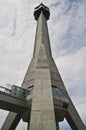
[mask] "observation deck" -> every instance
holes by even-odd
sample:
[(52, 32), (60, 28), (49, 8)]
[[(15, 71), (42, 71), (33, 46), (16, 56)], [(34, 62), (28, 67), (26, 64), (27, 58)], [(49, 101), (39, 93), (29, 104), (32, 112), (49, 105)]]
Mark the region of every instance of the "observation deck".
[[(28, 109), (30, 112), (31, 110), (32, 95), (33, 93), (33, 86), (32, 86), (27, 89), (22, 88), (15, 85), (10, 85), (10, 87), (8, 88), (6, 88), (2, 86), (0, 86), (0, 109), (8, 110), (9, 111), (18, 113), (22, 114), (23, 113)], [(61, 121), (63, 120), (66, 113), (66, 111), (68, 107), (68, 101), (67, 99), (61, 91), (57, 88), (53, 86), (52, 85), (53, 100), (54, 100), (55, 112), (56, 116), (58, 116), (58, 120)], [(23, 115), (23, 120), (27, 122), (28, 120), (28, 118), (25, 118)], [(59, 117), (58, 115), (60, 111), (62, 113)], [(27, 99), (28, 97), (28, 101), (27, 103)]]
[(39, 17), (41, 12), (43, 12), (44, 16), (45, 16), (46, 20), (48, 20), (50, 16), (50, 13), (49, 8), (42, 3), (34, 9), (34, 14), (35, 20), (38, 20)]

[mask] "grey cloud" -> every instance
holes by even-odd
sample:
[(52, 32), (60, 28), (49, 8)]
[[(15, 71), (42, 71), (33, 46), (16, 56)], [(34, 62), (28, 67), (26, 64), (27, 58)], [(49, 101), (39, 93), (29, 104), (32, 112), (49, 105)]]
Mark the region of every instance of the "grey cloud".
[[(86, 17), (84, 16), (86, 16), (85, 12), (86, 12), (85, 2), (83, 0), (82, 2), (80, 1), (75, 2), (75, 0), (73, 3), (66, 1), (65, 2), (61, 1), (60, 3), (62, 3), (57, 7), (59, 8), (55, 8), (52, 10), (52, 7), (51, 9), (53, 12), (54, 15), (53, 15), (50, 23), (51, 25), (49, 25), (50, 29), (51, 42), (55, 45), (53, 46), (56, 53), (57, 50), (58, 54), (59, 55), (63, 55), (64, 53), (62, 52), (69, 53), (70, 51), (72, 52), (77, 51), (77, 49), (81, 48), (81, 47), (86, 45), (86, 23), (85, 25), (86, 21)], [(52, 29), (52, 24), (54, 24), (53, 28)], [(71, 9), (70, 7), (71, 4)], [(76, 4), (73, 4), (74, 3)], [(59, 51), (60, 50), (62, 51)]]

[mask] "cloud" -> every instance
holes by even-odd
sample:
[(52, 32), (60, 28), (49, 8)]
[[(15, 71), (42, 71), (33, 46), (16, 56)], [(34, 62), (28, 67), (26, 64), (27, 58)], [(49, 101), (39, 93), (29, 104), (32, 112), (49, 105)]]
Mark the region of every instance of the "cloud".
[[(59, 57), (58, 57), (56, 62), (62, 76), (65, 84), (66, 84), (68, 90), (71, 96), (75, 97), (73, 98), (78, 98), (78, 96), (81, 96), (82, 95), (83, 100), (85, 100), (86, 102), (85, 98), (86, 99), (85, 91), (86, 89), (85, 87), (86, 75), (84, 72), (86, 72), (86, 66), (85, 68), (86, 62), (86, 56), (85, 51), (86, 53), (86, 47), (83, 47), (75, 53), (70, 53), (69, 55), (69, 53), (63, 56)], [(76, 96), (77, 94), (77, 97)]]
[[(80, 79), (83, 79), (84, 80), (83, 85), (84, 87), (84, 83), (86, 79), (84, 78), (86, 78), (84, 73), (86, 70), (85, 63), (86, 65), (86, 56), (85, 51), (86, 53), (86, 47), (83, 47), (81, 48), (74, 53), (71, 53), (71, 52), (65, 55), (61, 56), (58, 57), (56, 61), (57, 65), (59, 68), (61, 72), (64, 76), (64, 80), (71, 82), (74, 78), (75, 79), (74, 84), (73, 81), (71, 85), (73, 88), (73, 85), (76, 86), (78, 85), (81, 86), (80, 82), (79, 84)], [(70, 83), (69, 82), (69, 86), (67, 83), (68, 87), (70, 87)]]
[(17, 130), (17, 129), (19, 130), (23, 129), (21, 130), (26, 130), (27, 128), (27, 123), (22, 121), (22, 118), (19, 124), (16, 129)]
[(70, 126), (69, 125), (65, 119), (64, 120), (62, 123), (61, 121), (59, 125), (61, 130), (71, 130)]
[[(66, 0), (63, 2), (64, 1), (60, 1), (60, 5), (59, 3), (58, 7), (53, 7), (51, 8), (51, 12), (54, 12), (51, 15), (52, 19), (51, 19), (49, 27), (50, 27), (51, 39), (51, 43), (54, 44), (52, 48), (54, 48), (55, 54), (57, 50), (58, 54), (58, 55), (62, 55), (66, 53), (77, 51), (77, 49), (81, 48), (81, 47), (86, 45), (85, 40), (86, 42), (86, 20), (85, 13), (86, 9), (85, 4), (86, 2), (82, 1), (83, 2), (77, 1), (77, 2), (75, 1), (71, 2), (67, 0), (66, 2)], [(54, 25), (53, 27), (52, 29), (52, 25)], [(56, 57), (56, 54), (55, 55)]]

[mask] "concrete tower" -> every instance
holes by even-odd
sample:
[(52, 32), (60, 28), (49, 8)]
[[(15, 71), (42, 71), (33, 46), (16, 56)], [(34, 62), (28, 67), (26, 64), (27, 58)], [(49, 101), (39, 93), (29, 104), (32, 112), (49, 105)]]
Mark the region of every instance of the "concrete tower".
[(59, 130), (59, 122), (64, 120), (65, 117), (72, 129), (73, 130), (86, 130), (69, 96), (67, 92), (65, 87), (58, 70), (52, 56), (51, 50), (49, 37), (47, 25), (47, 20), (49, 19), (50, 13), (49, 8), (42, 4), (39, 5), (39, 6), (35, 8), (34, 13), (35, 20), (37, 20), (37, 26), (36, 33), (34, 50), (32, 59), (22, 84), (22, 88), (26, 89), (27, 93), (25, 99), (26, 104), (27, 106), (22, 113), (16, 113), (16, 114), (11, 111), (8, 115), (1, 129), (2, 130), (14, 130), (22, 117), (23, 121), (28, 122), (28, 130)]

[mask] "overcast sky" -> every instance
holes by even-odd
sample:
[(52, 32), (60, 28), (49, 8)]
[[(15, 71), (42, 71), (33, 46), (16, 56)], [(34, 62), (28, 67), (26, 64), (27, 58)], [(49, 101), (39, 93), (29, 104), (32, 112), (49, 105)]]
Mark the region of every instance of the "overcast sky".
[[(48, 24), (50, 38), (53, 56), (61, 75), (67, 90), (79, 114), (85, 125), (86, 125), (86, 0), (35, 0), (0, 0), (0, 85), (5, 86), (7, 85), (5, 84), (15, 84), (19, 86), (21, 86), (24, 76), (30, 61), (32, 57), (35, 36), (36, 22), (34, 19), (33, 14), (34, 7), (38, 6), (42, 1), (46, 6), (50, 8), (51, 15)], [(0, 128), (6, 118), (7, 112), (0, 110)], [(26, 129), (26, 124), (21, 122), (16, 129), (17, 130), (22, 130)], [(64, 121), (61, 126), (61, 130), (70, 130), (69, 126)]]

